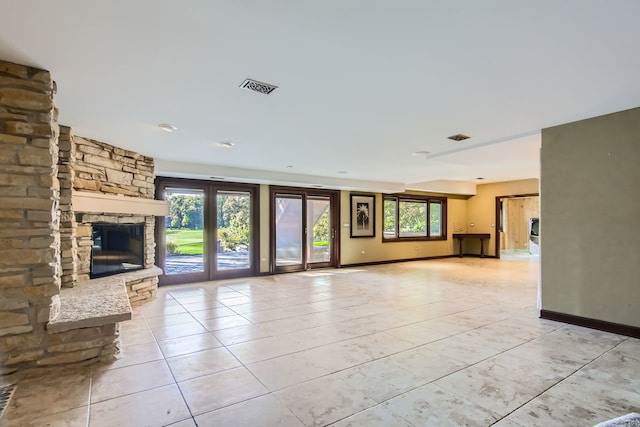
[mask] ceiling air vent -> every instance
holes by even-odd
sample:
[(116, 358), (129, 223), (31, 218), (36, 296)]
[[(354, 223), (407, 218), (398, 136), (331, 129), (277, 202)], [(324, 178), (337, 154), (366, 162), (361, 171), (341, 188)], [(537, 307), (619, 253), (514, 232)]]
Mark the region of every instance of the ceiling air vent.
[(470, 138), (469, 136), (462, 134), (457, 134), (455, 135), (449, 136), (448, 139), (459, 142)]
[(273, 85), (257, 81), (250, 79), (246, 79), (240, 86), (241, 88), (265, 94), (269, 94), (279, 87)]

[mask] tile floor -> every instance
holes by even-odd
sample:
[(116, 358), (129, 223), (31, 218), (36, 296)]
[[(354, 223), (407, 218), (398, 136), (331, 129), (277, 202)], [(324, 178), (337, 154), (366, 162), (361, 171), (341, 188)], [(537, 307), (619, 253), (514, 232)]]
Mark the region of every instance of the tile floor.
[(539, 319), (536, 308), (538, 267), (537, 263), (473, 258), (447, 259), (300, 273), (160, 288), (158, 299), (137, 309), (133, 320), (121, 324), (122, 358), (108, 366), (69, 370), (56, 375), (20, 383), (1, 424), (5, 426), (252, 426), (489, 426), (587, 426), (640, 409), (640, 340)]

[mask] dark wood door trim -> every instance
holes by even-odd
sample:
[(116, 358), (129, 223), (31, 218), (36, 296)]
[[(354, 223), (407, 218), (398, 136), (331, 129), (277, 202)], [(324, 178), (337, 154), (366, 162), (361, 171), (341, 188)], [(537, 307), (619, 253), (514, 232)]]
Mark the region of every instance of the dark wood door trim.
[[(199, 281), (214, 280), (238, 277), (255, 276), (259, 270), (260, 249), (260, 221), (259, 214), (260, 210), (259, 185), (182, 178), (162, 177), (156, 177), (156, 199), (161, 199), (165, 188), (170, 187), (200, 189), (204, 190), (205, 196), (205, 202), (203, 207), (204, 243), (208, 255), (204, 260), (204, 273), (198, 273), (167, 275), (162, 275), (159, 279), (159, 285), (190, 283)], [(250, 192), (252, 201), (251, 243), (253, 247), (251, 254), (251, 268), (247, 270), (216, 272), (214, 267), (216, 263), (216, 225), (215, 221), (216, 195), (218, 190), (229, 191)], [(165, 226), (164, 217), (157, 217), (156, 222), (155, 238), (156, 242), (156, 265), (165, 266), (166, 243), (164, 237)]]
[[(295, 271), (301, 271), (310, 268), (335, 267), (339, 267), (340, 243), (340, 190), (313, 189), (297, 187), (279, 186), (270, 186), (270, 201), (269, 205), (270, 225), (269, 240), (270, 238), (270, 259), (269, 264), (271, 273)], [(331, 221), (329, 233), (329, 237), (332, 241), (330, 257), (331, 261), (328, 263), (307, 263), (307, 254), (306, 245), (303, 245), (303, 260), (301, 266), (296, 266), (295, 268), (283, 267), (276, 268), (275, 262), (276, 256), (275, 252), (276, 248), (275, 233), (275, 199), (276, 195), (293, 195), (302, 197), (303, 223), (303, 239), (306, 243), (307, 236), (304, 232), (304, 228), (306, 223), (306, 206), (307, 198), (315, 196), (325, 197), (329, 197), (331, 209), (330, 215)]]

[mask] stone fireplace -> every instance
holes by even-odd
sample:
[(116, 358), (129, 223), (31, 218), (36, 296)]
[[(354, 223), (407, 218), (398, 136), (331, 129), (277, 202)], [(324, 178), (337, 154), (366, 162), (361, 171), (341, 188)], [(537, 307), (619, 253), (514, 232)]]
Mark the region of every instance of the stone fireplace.
[[(72, 128), (60, 126), (60, 149), (59, 166), (67, 172), (61, 181), (61, 209), (65, 209), (61, 217), (61, 224), (69, 238), (62, 252), (62, 287), (73, 287), (92, 279), (92, 250), (98, 246), (94, 240), (95, 227), (127, 228), (135, 224), (142, 225), (143, 233), (136, 237), (142, 257), (141, 268), (133, 268), (128, 270), (141, 270), (134, 281), (126, 281), (130, 301), (135, 304), (156, 296), (159, 269), (155, 268), (155, 215), (166, 215), (164, 204), (154, 200), (155, 189), (152, 159), (105, 143), (74, 135)], [(130, 260), (123, 260), (119, 264), (131, 264)], [(118, 274), (128, 274), (127, 270)], [(143, 280), (138, 279), (146, 275)]]
[[(118, 323), (131, 318), (132, 305), (154, 298), (161, 269), (155, 266), (155, 245), (154, 234), (156, 217), (167, 215), (166, 203), (154, 200), (154, 167), (152, 158), (97, 141), (75, 136), (71, 128), (58, 125), (55, 103), (55, 84), (47, 71), (0, 60), (0, 378), (67, 364), (83, 364), (111, 358), (119, 352)], [(96, 246), (94, 224), (126, 228), (136, 224), (142, 226), (134, 232), (141, 268), (91, 280), (92, 247)]]

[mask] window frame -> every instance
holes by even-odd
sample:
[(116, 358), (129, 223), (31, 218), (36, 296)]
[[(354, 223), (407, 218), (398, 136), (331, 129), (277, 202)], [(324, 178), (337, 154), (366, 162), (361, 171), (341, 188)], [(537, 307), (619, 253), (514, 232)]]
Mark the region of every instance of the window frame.
[[(447, 197), (398, 194), (383, 195), (382, 242), (415, 241), (439, 241), (448, 239), (447, 226)], [(401, 202), (425, 203), (426, 207), (426, 234), (423, 236), (400, 236), (400, 206)], [(395, 202), (394, 225), (395, 225), (394, 236), (388, 238), (385, 229), (386, 219), (385, 204), (389, 201)], [(436, 236), (431, 236), (430, 214), (432, 202), (440, 205), (440, 235)]]

